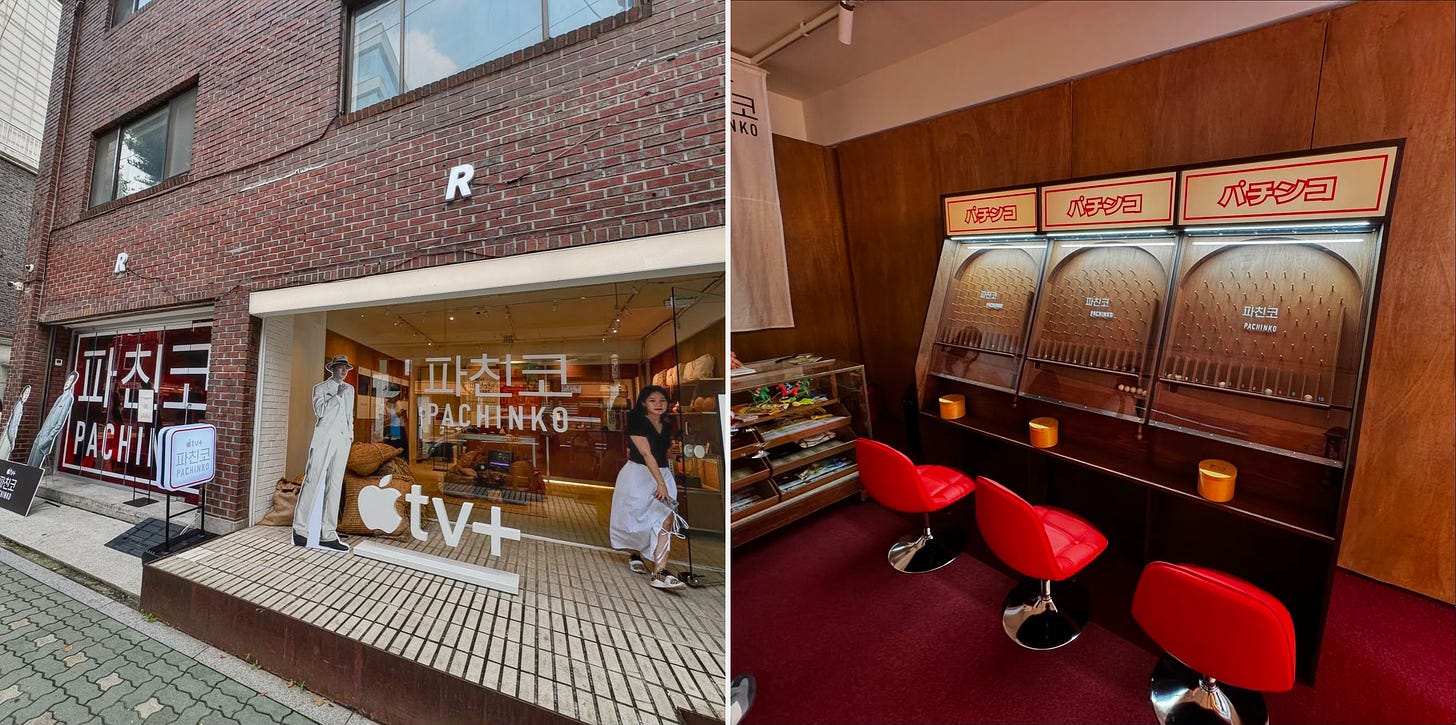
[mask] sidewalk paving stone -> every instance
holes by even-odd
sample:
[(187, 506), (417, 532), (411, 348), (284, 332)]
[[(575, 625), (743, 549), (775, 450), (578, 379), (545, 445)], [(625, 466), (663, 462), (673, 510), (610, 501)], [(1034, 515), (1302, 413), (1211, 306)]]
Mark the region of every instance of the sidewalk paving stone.
[[(97, 723), (165, 723), (179, 725), (219, 722), (262, 722), (314, 725), (318, 723), (293, 708), (223, 674), (195, 657), (207, 647), (167, 627), (149, 622), (145, 633), (31, 576), (9, 560), (0, 560), (0, 594), (5, 600), (0, 613), (0, 722), (42, 725)], [(364, 723), (368, 720), (348, 713), (344, 719)], [(275, 689), (284, 690), (289, 686), (279, 681)]]

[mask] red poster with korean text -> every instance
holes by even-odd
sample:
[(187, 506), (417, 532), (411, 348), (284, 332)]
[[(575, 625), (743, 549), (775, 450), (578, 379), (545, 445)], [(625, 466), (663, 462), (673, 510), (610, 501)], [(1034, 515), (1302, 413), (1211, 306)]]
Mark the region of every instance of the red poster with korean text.
[(155, 476), (153, 453), (157, 432), (167, 426), (201, 422), (206, 419), (211, 325), (206, 323), (164, 329), (116, 334), (90, 333), (77, 336), (73, 364), (80, 374), (70, 419), (59, 443), (59, 470), (80, 476), (118, 484), (151, 486)]

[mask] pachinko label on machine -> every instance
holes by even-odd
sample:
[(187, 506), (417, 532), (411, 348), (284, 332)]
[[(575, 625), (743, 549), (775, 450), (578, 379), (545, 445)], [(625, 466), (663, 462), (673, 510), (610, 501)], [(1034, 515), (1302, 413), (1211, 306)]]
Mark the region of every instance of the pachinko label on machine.
[(947, 237), (942, 252), (921, 347), (919, 372), (1014, 393), (1025, 349), (1026, 334), (1046, 253), (1046, 240), (1037, 233), (1035, 188), (947, 196), (942, 199)]
[(1020, 389), (1023, 395), (1139, 422), (1143, 421), (1176, 257), (1177, 238), (1172, 229), (1175, 172), (1074, 182), (1041, 188), (1042, 225), (1050, 244)]
[(1183, 430), (1335, 466), (1344, 465), (1358, 399), (1382, 238), (1400, 146), (1389, 144), (1372, 148), (1184, 171), (1180, 181), (1180, 218), (1186, 229), (1151, 423)]

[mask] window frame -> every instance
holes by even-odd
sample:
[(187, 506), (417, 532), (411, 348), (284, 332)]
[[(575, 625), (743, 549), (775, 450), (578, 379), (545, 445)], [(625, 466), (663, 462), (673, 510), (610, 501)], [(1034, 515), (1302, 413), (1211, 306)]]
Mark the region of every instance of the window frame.
[[(341, 113), (347, 115), (359, 114), (447, 80), (522, 52), (530, 51), (554, 40), (564, 38), (576, 32), (637, 11), (644, 18), (651, 15), (653, 0), (631, 0), (628, 7), (616, 13), (570, 29), (554, 36), (550, 34), (550, 0), (539, 0), (541, 16), (541, 37), (530, 45), (480, 62), (415, 88), (405, 88), (388, 97), (364, 106), (352, 107), (354, 97), (356, 24), (359, 15), (370, 8), (391, 0), (345, 0), (342, 28), (344, 35), (342, 46), (343, 54), (340, 70), (341, 77), (339, 107)], [(406, 4), (412, 0), (398, 0), (400, 7), (400, 33), (399, 74), (401, 87), (406, 84), (406, 72), (405, 21), (409, 14)], [(589, 38), (581, 38), (572, 44)]]
[[(191, 85), (173, 93), (164, 100), (127, 115), (125, 119), (92, 134), (91, 174), (88, 186), (88, 208), (92, 209), (140, 194), (160, 186), (169, 180), (190, 173), (192, 166), (192, 150), (195, 143), (197, 85)], [(150, 119), (160, 112), (166, 121), (161, 163), (162, 176), (156, 183), (124, 195), (118, 195), (122, 156), (121, 149), (127, 129)], [(176, 160), (174, 147), (179, 124), (179, 101), (191, 95), (192, 119), (189, 125), (191, 132), (187, 147), (187, 165), (172, 172)], [(97, 182), (102, 170), (99, 164), (101, 149), (110, 145), (110, 168), (105, 173), (107, 192), (104, 198), (97, 200)]]
[[(124, 23), (158, 0), (110, 0), (111, 21), (109, 27), (115, 27)], [(129, 7), (124, 13), (120, 12), (124, 4)]]

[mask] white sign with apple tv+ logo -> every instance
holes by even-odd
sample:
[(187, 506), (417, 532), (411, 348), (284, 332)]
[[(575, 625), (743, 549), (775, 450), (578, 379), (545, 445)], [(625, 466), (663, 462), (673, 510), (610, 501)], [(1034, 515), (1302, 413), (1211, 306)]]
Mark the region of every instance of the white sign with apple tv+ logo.
[[(353, 553), (364, 557), (512, 594), (519, 594), (519, 574), (474, 565), (447, 558), (399, 548), (367, 540), (353, 546)], [(420, 541), (428, 541), (429, 537), (422, 527), (420, 513), (421, 505), (432, 504), (447, 546), (457, 547), (465, 530), (490, 538), (490, 557), (501, 556), (501, 539), (520, 540), (520, 530), (502, 526), (500, 506), (491, 506), (490, 523), (469, 522), (474, 503), (468, 502), (462, 504), (459, 514), (452, 522), (441, 498), (423, 496), (419, 485), (413, 485), (404, 498), (409, 504), (409, 529), (412, 537)], [(389, 487), (393, 476), (385, 475), (377, 485), (364, 487), (356, 498), (362, 522), (371, 529), (387, 532), (395, 531), (403, 521), (395, 507), (401, 492)]]

